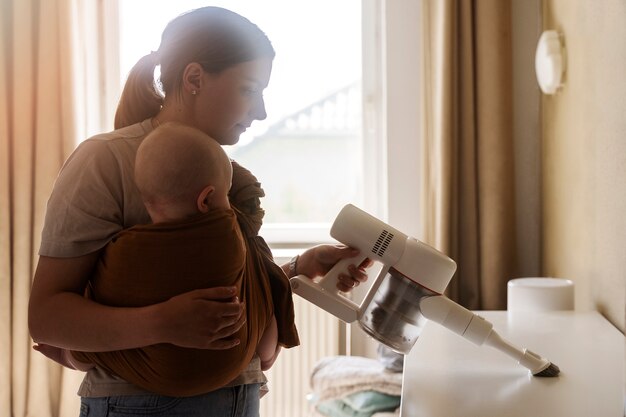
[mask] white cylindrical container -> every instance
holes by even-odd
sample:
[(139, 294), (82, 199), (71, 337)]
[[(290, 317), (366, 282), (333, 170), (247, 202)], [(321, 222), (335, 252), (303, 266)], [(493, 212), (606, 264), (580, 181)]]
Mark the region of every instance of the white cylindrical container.
[(507, 294), (507, 311), (545, 311), (574, 310), (574, 282), (568, 279), (559, 278), (537, 277), (511, 279), (508, 283)]

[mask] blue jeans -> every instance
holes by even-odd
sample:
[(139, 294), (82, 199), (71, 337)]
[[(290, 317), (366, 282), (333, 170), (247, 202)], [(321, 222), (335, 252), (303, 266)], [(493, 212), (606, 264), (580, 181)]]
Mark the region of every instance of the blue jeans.
[(164, 417), (259, 417), (259, 392), (260, 384), (244, 385), (224, 388), (202, 395), (191, 397), (170, 397), (154, 394), (105, 397), (81, 397), (80, 417), (120, 417), (141, 416)]

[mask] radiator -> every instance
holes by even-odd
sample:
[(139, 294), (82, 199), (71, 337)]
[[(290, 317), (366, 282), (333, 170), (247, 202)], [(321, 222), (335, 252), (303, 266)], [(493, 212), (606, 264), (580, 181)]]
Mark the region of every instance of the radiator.
[(326, 356), (332, 356), (345, 353), (345, 337), (341, 337), (345, 325), (336, 318), (300, 297), (294, 296), (295, 318), (300, 338), (301, 346), (289, 349), (283, 349), (272, 368), (267, 373), (269, 392), (260, 400), (260, 416), (265, 417), (304, 417), (310, 415), (313, 409), (307, 400), (307, 396), (311, 391), (309, 379), (313, 367), (317, 361)]

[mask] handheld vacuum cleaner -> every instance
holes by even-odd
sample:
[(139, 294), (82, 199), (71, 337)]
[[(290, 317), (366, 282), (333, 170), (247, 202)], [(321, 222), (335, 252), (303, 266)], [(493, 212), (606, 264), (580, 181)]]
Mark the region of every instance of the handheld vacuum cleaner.
[[(456, 264), (453, 260), (426, 244), (406, 235), (349, 203), (341, 210), (333, 224), (330, 233), (333, 238), (346, 245), (361, 250), (358, 256), (340, 261), (323, 277), (317, 282), (301, 274), (291, 280), (292, 291), (347, 323), (357, 321), (363, 330), (374, 338), (397, 352), (405, 354), (409, 352), (419, 336), (419, 321), (422, 316), (443, 326), (477, 345), (489, 345), (510, 356), (536, 376), (558, 376), (559, 368), (546, 359), (527, 349), (520, 349), (501, 337), (487, 320), (454, 302), (443, 294), (456, 269)], [(359, 265), (368, 258), (380, 262), (383, 266), (362, 302), (358, 305), (346, 297), (337, 289), (338, 275), (351, 264)]]

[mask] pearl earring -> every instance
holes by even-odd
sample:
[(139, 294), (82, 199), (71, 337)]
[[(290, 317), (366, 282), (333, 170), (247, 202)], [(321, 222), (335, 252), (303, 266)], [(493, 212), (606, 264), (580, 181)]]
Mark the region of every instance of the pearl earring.
[(197, 93), (197, 91), (196, 90), (192, 90), (191, 93), (192, 95), (196, 95)]

